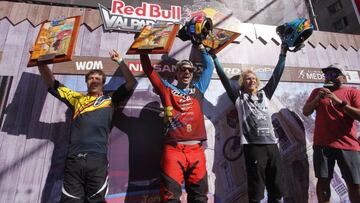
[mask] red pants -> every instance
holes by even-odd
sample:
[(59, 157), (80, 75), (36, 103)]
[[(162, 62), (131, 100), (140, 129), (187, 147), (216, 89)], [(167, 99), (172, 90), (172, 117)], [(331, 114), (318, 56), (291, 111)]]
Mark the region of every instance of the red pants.
[(207, 199), (208, 185), (207, 181), (206, 164), (204, 149), (200, 144), (191, 145), (177, 144), (176, 146), (165, 144), (161, 161), (161, 181), (160, 194), (163, 202), (180, 202), (180, 197), (182, 193), (181, 187), (185, 179), (185, 187), (187, 194), (187, 203), (195, 202), (199, 203), (203, 202), (206, 203)]

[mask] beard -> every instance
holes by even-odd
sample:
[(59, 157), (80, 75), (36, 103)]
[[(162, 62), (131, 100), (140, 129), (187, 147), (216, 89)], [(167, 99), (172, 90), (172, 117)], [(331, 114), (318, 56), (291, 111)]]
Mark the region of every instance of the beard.
[(328, 81), (325, 83), (324, 83), (323, 87), (331, 90), (334, 89), (338, 89), (341, 85), (342, 83), (341, 82), (336, 80), (337, 81), (330, 81), (332, 80)]

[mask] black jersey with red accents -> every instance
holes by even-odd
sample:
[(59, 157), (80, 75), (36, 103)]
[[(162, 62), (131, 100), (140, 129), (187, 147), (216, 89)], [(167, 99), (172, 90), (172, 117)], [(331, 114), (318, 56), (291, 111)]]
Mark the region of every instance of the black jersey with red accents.
[(98, 97), (86, 95), (72, 90), (62, 85), (56, 80), (54, 87), (49, 89), (48, 91), (57, 98), (65, 103), (72, 111), (73, 117), (72, 117), (70, 141), (68, 151), (68, 156), (79, 154), (77, 153), (93, 152), (106, 154), (107, 150), (108, 136), (110, 131), (112, 118), (114, 109), (119, 103), (130, 95), (131, 91), (126, 89), (124, 84), (117, 89), (112, 96), (104, 95)]
[(199, 81), (194, 84), (188, 89), (180, 89), (165, 80), (161, 79), (157, 72), (155, 72), (147, 55), (141, 55), (141, 60), (144, 71), (149, 78), (156, 91), (160, 96), (165, 112), (165, 141), (166, 143), (182, 141), (206, 140), (206, 132), (204, 124), (204, 117), (201, 104), (204, 97), (204, 94), (209, 85), (214, 66), (210, 56), (206, 51), (202, 51), (202, 56), (204, 69), (199, 79)]

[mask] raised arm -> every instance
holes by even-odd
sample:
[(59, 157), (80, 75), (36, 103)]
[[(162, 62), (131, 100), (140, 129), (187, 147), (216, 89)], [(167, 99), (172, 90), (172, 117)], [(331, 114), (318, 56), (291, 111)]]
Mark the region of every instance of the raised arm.
[(207, 52), (202, 44), (200, 44), (198, 48), (200, 51), (202, 56), (203, 70), (198, 82), (193, 85), (195, 86), (204, 94), (208, 87), (211, 79), (211, 77), (214, 67), (213, 60), (212, 62), (211, 57)]
[(281, 46), (281, 50), (277, 64), (275, 68), (271, 77), (268, 82), (263, 89), (268, 99), (271, 99), (276, 89), (284, 70), (285, 66), (286, 53), (288, 49), (287, 45), (283, 44)]
[[(117, 51), (113, 50), (109, 52), (109, 54), (111, 59), (118, 64), (118, 67), (114, 74), (115, 75), (121, 74), (124, 78), (126, 82), (119, 87), (118, 87), (116, 91), (111, 95), (113, 104), (116, 106), (120, 104), (120, 102), (125, 100), (130, 97), (130, 96), (137, 85), (137, 82), (135, 78), (131, 72), (130, 72), (129, 68), (122, 58), (122, 57)], [(108, 83), (111, 83), (112, 79), (111, 81)]]
[(118, 64), (118, 68), (116, 71), (116, 72), (120, 71), (122, 74), (125, 80), (126, 81), (125, 86), (127, 90), (133, 90), (137, 86), (137, 82), (135, 78), (131, 72), (130, 72), (129, 68), (125, 62), (124, 61), (122, 57), (117, 51), (113, 50), (109, 52), (110, 58)]
[(238, 96), (238, 91), (232, 87), (229, 79), (226, 75), (216, 55), (212, 55), (214, 62), (216, 71), (220, 79), (222, 84), (224, 87), (226, 91), (228, 96), (233, 103), (235, 104), (236, 100)]
[(42, 78), (45, 83), (49, 88), (54, 87), (55, 80), (54, 76), (52, 72), (49, 68), (47, 64), (39, 64), (38, 67), (38, 69)]
[(162, 80), (156, 71), (155, 72), (152, 66), (148, 55), (146, 54), (141, 54), (140, 57), (142, 67), (145, 73), (149, 79), (155, 89), (158, 93), (162, 93), (164, 90), (165, 86)]
[(75, 98), (81, 94), (70, 89), (62, 85), (59, 81), (55, 80), (54, 76), (52, 72), (49, 68), (47, 64), (41, 64), (41, 62), (38, 66), (39, 71), (43, 80), (48, 87), (48, 92), (58, 99), (63, 102), (64, 102), (72, 111), (75, 104), (76, 100)]

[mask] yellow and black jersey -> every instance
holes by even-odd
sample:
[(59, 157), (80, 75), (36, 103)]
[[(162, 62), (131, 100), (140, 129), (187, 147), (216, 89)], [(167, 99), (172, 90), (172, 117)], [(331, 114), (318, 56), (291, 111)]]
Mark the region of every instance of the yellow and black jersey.
[(80, 93), (72, 90), (62, 85), (57, 81), (55, 81), (54, 87), (47, 90), (54, 96), (65, 103), (72, 111), (73, 115), (73, 120), (71, 126), (71, 134), (68, 154), (69, 156), (87, 152), (107, 153), (107, 149), (108, 135), (110, 131), (112, 117), (114, 109), (121, 101), (126, 99), (131, 93), (131, 91), (127, 90), (124, 84), (117, 89), (112, 96), (104, 95), (98, 97), (86, 95)]

